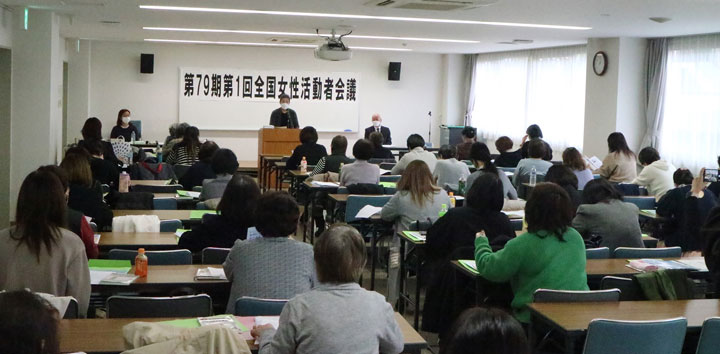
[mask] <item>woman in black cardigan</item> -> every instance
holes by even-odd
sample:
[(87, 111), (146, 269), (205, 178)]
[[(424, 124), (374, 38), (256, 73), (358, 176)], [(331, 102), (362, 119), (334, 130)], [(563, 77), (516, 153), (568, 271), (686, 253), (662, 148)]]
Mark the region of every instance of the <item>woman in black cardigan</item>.
[(198, 252), (207, 247), (214, 247), (231, 248), (236, 240), (245, 240), (247, 236), (247, 230), (254, 225), (254, 211), (257, 200), (260, 196), (260, 189), (253, 179), (247, 176), (236, 174), (228, 184), (218, 206), (218, 215), (207, 214), (203, 216), (202, 223), (182, 235), (178, 243), (179, 248), (184, 248), (194, 252)]
[(450, 265), (451, 260), (462, 258), (472, 258), (473, 254), (475, 236), (477, 232), (484, 231), (494, 249), (501, 249), (508, 240), (516, 236), (507, 216), (501, 212), (504, 200), (502, 184), (497, 175), (488, 173), (478, 177), (467, 194), (466, 206), (451, 209), (431, 226), (427, 233), (426, 245), (428, 262), (427, 267), (431, 275), (424, 306), (422, 330), (443, 334), (453, 322), (454, 318), (464, 309), (466, 304), (455, 301), (459, 298), (455, 293), (456, 283), (448, 282), (456, 271)]
[(298, 145), (294, 150), (291, 156), (286, 163), (286, 170), (296, 170), (298, 169), (303, 157), (305, 157), (308, 165), (316, 165), (322, 157), (327, 156), (327, 152), (324, 146), (317, 144), (318, 136), (316, 129), (310, 125), (302, 129), (299, 135), (301, 145)]

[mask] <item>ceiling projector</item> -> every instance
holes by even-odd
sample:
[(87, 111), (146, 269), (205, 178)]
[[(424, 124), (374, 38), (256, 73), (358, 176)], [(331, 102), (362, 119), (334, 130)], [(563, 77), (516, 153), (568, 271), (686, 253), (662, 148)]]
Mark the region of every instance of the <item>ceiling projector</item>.
[[(326, 39), (326, 43), (319, 45), (314, 51), (315, 58), (323, 60), (338, 61), (348, 60), (352, 58), (352, 53), (351, 49), (344, 45), (341, 38), (352, 33), (352, 31), (337, 37), (334, 29), (333, 29), (330, 36), (321, 36)], [(319, 30), (315, 32), (319, 34)]]

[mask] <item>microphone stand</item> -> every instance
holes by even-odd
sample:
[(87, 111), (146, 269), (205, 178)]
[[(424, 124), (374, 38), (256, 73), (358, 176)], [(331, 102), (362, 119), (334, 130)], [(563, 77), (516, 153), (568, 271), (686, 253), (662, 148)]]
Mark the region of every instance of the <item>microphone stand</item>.
[(432, 113), (430, 110), (428, 113), (429, 122), (428, 123), (428, 142), (426, 143), (432, 144), (431, 140), (431, 136), (432, 118)]

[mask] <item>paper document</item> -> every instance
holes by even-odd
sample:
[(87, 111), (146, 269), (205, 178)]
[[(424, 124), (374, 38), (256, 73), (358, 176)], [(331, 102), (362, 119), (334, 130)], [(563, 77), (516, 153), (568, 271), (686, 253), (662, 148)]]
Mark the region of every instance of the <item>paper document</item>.
[(90, 269), (90, 275), (91, 285), (99, 285), (101, 280), (111, 275), (111, 274), (115, 274), (115, 272), (109, 271), (104, 271), (94, 270)]
[(501, 211), (504, 213), (511, 219), (520, 219), (524, 218), (525, 214), (524, 210), (519, 210), (515, 211)]
[(196, 319), (201, 327), (215, 325), (217, 325), (229, 328), (238, 332), (246, 331), (248, 329), (236, 320), (234, 316), (230, 315), (221, 315), (217, 316), (207, 317), (203, 317)]
[(380, 169), (380, 175), (382, 175), (391, 174), (391, 170)]
[(693, 270), (697, 268), (677, 261), (670, 261), (659, 259), (637, 259), (635, 260), (628, 260), (627, 267), (640, 271), (654, 271), (662, 269), (689, 269)]
[(370, 205), (366, 205), (356, 214), (355, 218), (361, 219), (365, 219), (369, 218), (374, 215), (380, 213), (382, 209), (382, 207), (377, 207)]
[(279, 326), (279, 316), (256, 316), (255, 319), (255, 326), (260, 326), (264, 325), (269, 324), (273, 326), (276, 330)]
[(95, 233), (94, 236), (94, 242), (97, 246), (98, 245), (101, 238), (101, 234), (97, 233)]
[(589, 157), (584, 156), (583, 159), (586, 163), (592, 170), (596, 170), (602, 167), (603, 164), (601, 160), (596, 156)]
[(251, 227), (247, 229), (247, 233), (246, 240), (250, 240), (260, 238), (262, 238), (262, 236), (258, 230), (257, 231), (256, 227)]
[(191, 231), (190, 229), (177, 229), (175, 233), (175, 234), (178, 238), (183, 236), (182, 235), (186, 232)]
[(325, 187), (338, 187), (339, 185), (338, 183), (332, 182), (313, 181), (310, 183), (314, 186)]
[(209, 267), (198, 269), (195, 278), (197, 280), (227, 280), (225, 273), (223, 268), (216, 268)]
[(653, 218), (657, 217), (657, 213), (656, 210), (650, 209), (642, 209), (641, 211), (640, 209), (640, 214), (646, 216)]
[(474, 260), (458, 260), (458, 262), (460, 265), (468, 270), (473, 273), (478, 274), (477, 268), (476, 264)]
[(395, 182), (384, 182), (382, 181), (378, 183), (385, 188), (395, 188), (397, 187), (397, 183)]
[(424, 232), (416, 231), (403, 231), (403, 234), (409, 238), (414, 240), (417, 241), (426, 241), (426, 235)]
[(90, 259), (88, 262), (89, 269), (99, 271), (112, 272), (124, 274), (130, 271), (131, 267), (131, 262), (128, 260), (116, 260), (94, 259)]
[(199, 198), (201, 193), (202, 192), (190, 191), (179, 190), (178, 189), (177, 194), (179, 197), (184, 197)]
[(698, 270), (698, 271), (702, 271), (707, 272), (708, 270), (706, 263), (704, 258), (684, 258), (676, 262), (678, 262), (688, 266)]
[(133, 274), (128, 274), (112, 273), (100, 279), (99, 284), (112, 285), (129, 285), (135, 281), (139, 277)]

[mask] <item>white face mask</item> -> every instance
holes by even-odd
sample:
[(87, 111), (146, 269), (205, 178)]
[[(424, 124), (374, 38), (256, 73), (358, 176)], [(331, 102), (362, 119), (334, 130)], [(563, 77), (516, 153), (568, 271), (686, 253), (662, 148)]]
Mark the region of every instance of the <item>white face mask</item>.
[(129, 115), (128, 117), (122, 117), (122, 122), (126, 124), (129, 123), (130, 119)]
[(381, 122), (379, 121), (373, 121), (373, 126), (375, 127), (379, 127), (381, 126)]
[(281, 103), (281, 107), (283, 110), (287, 110), (289, 107), (289, 103)]

